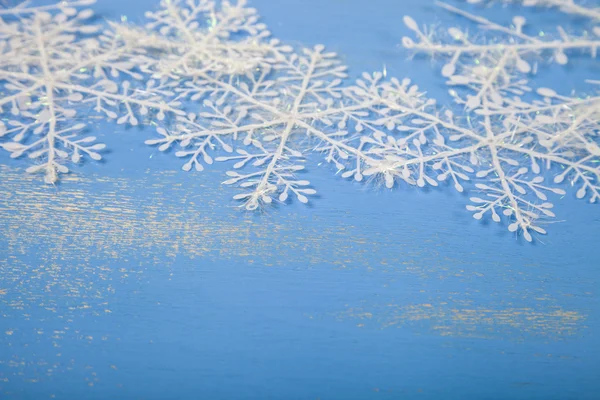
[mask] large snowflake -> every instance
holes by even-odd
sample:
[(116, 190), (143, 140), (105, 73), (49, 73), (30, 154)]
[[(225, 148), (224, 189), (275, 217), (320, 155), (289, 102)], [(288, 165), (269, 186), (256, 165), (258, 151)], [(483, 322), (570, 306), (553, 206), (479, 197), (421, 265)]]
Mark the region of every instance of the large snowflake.
[[(216, 161), (235, 161), (234, 170), (227, 173), (230, 177), (224, 184), (238, 184), (246, 190), (233, 198), (245, 201), (246, 209), (255, 210), (261, 202), (271, 203), (274, 196), (284, 202), (292, 192), (300, 202), (308, 202), (306, 195), (314, 194), (315, 190), (307, 187), (311, 182), (294, 177), (303, 167), (304, 151), (313, 151), (316, 145), (327, 154), (327, 160), (336, 164), (341, 169), (345, 168), (341, 161), (363, 153), (353, 145), (359, 137), (349, 134), (348, 128), (351, 124), (357, 133), (365, 129), (375, 132), (377, 119), (381, 118), (382, 87), (377, 85), (382, 75), (365, 75), (367, 82), (360, 80), (357, 87), (344, 88), (341, 84), (347, 70), (336, 58), (335, 54), (325, 52), (322, 45), (311, 49), (304, 49), (301, 54), (293, 53), (283, 56), (281, 52), (274, 62), (240, 76), (232, 76), (224, 72), (196, 72), (183, 88), (175, 89), (184, 97), (194, 99), (204, 99), (202, 111), (178, 118), (172, 129), (158, 128), (159, 138), (148, 140), (147, 144), (158, 145), (161, 152), (178, 143), (180, 148), (175, 155), (188, 159), (183, 168), (186, 172), (191, 169), (203, 170), (203, 163), (212, 164), (214, 158), (210, 154), (217, 146), (231, 155), (216, 156)], [(357, 179), (361, 179), (362, 156), (354, 172)]]
[[(569, 35), (559, 26), (557, 36), (526, 34), (526, 19), (515, 15), (511, 26), (503, 26), (444, 3), (437, 3), (442, 7), (477, 24), (481, 30), (492, 35), (470, 37), (468, 31), (453, 27), (449, 28), (447, 38), (422, 30), (412, 18), (405, 16), (404, 21), (408, 28), (415, 32), (417, 39), (404, 38), (403, 43), (407, 48), (447, 59), (441, 71), (452, 88), (449, 93), (471, 114), (464, 123), (448, 126), (451, 136), (444, 135), (453, 143), (448, 149), (439, 141), (428, 144), (427, 153), (431, 155), (434, 167), (453, 160), (465, 172), (480, 179), (476, 186), (484, 196), (470, 198), (473, 204), (467, 207), (477, 220), (489, 213), (494, 221), (501, 222), (500, 213), (512, 218), (509, 231), (522, 230), (526, 240), (532, 241), (531, 231), (546, 233), (537, 220), (542, 217), (554, 217), (546, 193), (565, 194), (564, 189), (554, 186), (568, 178), (573, 186), (578, 186), (577, 197), (582, 198), (588, 195), (592, 203), (600, 198), (600, 149), (598, 145), (600, 129), (600, 95), (581, 98), (560, 95), (550, 88), (538, 88), (535, 93), (541, 98), (530, 101), (524, 100), (532, 90), (528, 85), (526, 74), (536, 73), (536, 59), (548, 55), (548, 59), (560, 64), (568, 63), (568, 54), (575, 51), (588, 53), (595, 58), (600, 42), (599, 37)], [(580, 6), (569, 0), (540, 0), (536, 1), (523, 1), (524, 5), (557, 7), (564, 12), (597, 19), (597, 10)], [(546, 183), (542, 170), (557, 166), (557, 172), (552, 183)], [(600, 29), (592, 27), (593, 34), (600, 37)], [(463, 157), (468, 154), (468, 164)]]

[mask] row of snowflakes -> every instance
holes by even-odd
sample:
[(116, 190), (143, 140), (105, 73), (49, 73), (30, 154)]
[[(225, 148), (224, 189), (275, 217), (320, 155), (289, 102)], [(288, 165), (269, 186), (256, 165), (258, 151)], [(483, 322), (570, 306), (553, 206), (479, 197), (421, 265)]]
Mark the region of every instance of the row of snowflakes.
[(581, 6), (572, 0), (512, 0), (524, 7), (552, 7), (586, 21), (586, 30), (577, 35), (557, 26), (555, 34), (535, 32), (520, 15), (505, 26), (442, 2), (439, 6), (478, 27), (474, 35), (455, 26), (439, 33), (421, 27), (409, 16), (404, 17), (404, 25), (415, 34), (402, 40), (404, 47), (445, 60), (441, 70), (456, 104), (440, 107), (408, 79), (389, 79), (380, 73), (366, 74), (348, 86), (346, 67), (322, 46), (297, 50), (276, 40), (245, 1), (163, 0), (157, 11), (145, 13), (149, 21), (144, 27), (111, 22), (98, 26), (89, 7), (96, 0), (77, 0), (33, 8), (25, 4), (0, 11), (0, 146), (14, 158), (26, 156), (35, 161), (27, 171), (44, 173), (46, 183), (53, 183), (84, 156), (99, 161), (104, 145), (88, 134), (88, 124), (99, 117), (116, 120), (119, 124), (152, 124), (157, 136), (145, 142), (186, 160), (182, 170), (202, 170), (217, 160), (233, 163), (225, 184), (242, 188), (234, 197), (250, 211), (275, 201), (286, 202), (291, 195), (304, 204), (315, 191), (301, 175), (307, 152), (320, 151), (344, 178), (375, 179), (390, 188), (401, 182), (420, 187), (448, 182), (461, 192), (467, 187), (475, 192), (467, 208), (477, 220), (488, 216), (531, 241), (533, 233), (544, 234), (543, 223), (554, 216), (549, 196), (565, 194), (560, 182), (568, 181), (579, 198), (600, 199), (600, 96), (564, 96), (549, 88), (530, 89), (528, 79), (536, 73), (538, 62), (567, 64), (570, 57), (595, 56), (600, 43), (600, 9)]

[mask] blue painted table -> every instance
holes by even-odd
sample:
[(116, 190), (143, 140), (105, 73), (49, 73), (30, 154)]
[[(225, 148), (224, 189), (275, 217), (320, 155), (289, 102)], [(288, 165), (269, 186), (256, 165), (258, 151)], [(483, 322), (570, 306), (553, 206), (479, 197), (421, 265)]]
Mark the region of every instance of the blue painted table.
[[(600, 237), (600, 207), (576, 200), (572, 193), (557, 201), (555, 211), (562, 222), (552, 225), (549, 235), (531, 245), (517, 239), (502, 226), (473, 220), (464, 209), (465, 197), (447, 188), (428, 190), (400, 187), (390, 190), (344, 181), (317, 154), (308, 161), (312, 180), (320, 195), (307, 206), (295, 202), (259, 213), (243, 213), (233, 206), (231, 189), (220, 186), (226, 166), (216, 165), (203, 173), (182, 173), (180, 161), (143, 144), (147, 132), (98, 122), (97, 135), (111, 148), (104, 163), (86, 163), (56, 186), (44, 186), (37, 177), (24, 176), (26, 161), (10, 162), (4, 153), (0, 158), (0, 394), (3, 399), (417, 399), (597, 399), (600, 392), (600, 259), (597, 248)], [(435, 10), (432, 0), (251, 0), (276, 37), (295, 45), (323, 44), (340, 54), (354, 78), (362, 72), (386, 69), (389, 76), (410, 77), (433, 97), (447, 99), (443, 78), (429, 60), (411, 59), (398, 43), (407, 32), (401, 21), (405, 13), (422, 22), (452, 23), (452, 17)], [(550, 67), (540, 70), (538, 82), (559, 82), (564, 90), (583, 87), (583, 78), (594, 78), (593, 60), (581, 60), (572, 69)], [(144, 10), (155, 5), (150, 0), (100, 0), (94, 9), (109, 20), (125, 15), (133, 22), (142, 22)], [(528, 19), (556, 18), (551, 12), (526, 11)], [(512, 9), (494, 9), (495, 17), (507, 20)]]

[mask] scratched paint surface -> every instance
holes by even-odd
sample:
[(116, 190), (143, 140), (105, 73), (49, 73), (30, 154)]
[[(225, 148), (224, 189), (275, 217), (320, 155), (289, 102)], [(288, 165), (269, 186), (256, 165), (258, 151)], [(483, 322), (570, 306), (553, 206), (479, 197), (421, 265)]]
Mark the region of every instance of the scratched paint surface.
[[(56, 187), (42, 186), (37, 177), (24, 176), (22, 164), (0, 159), (0, 398), (15, 399), (155, 399), (172, 398), (249, 399), (266, 398), (307, 399), (487, 398), (592, 399), (600, 392), (600, 325), (599, 270), (600, 208), (566, 197), (557, 203), (556, 214), (566, 221), (552, 226), (551, 234), (535, 245), (524, 244), (499, 227), (470, 220), (459, 195), (447, 190), (420, 191), (401, 188), (390, 191), (342, 181), (315, 156), (309, 164), (321, 195), (309, 207), (293, 204), (255, 215), (238, 211), (230, 200), (231, 190), (220, 186), (223, 169), (190, 175), (179, 172), (179, 162), (142, 145), (145, 131), (98, 123), (98, 133), (111, 149), (106, 164), (85, 164)], [(390, 73), (408, 75), (432, 93), (443, 96), (443, 84), (427, 60), (406, 61), (406, 55), (396, 46), (404, 32), (399, 19), (406, 12), (423, 21), (430, 20), (431, 3), (416, 0), (403, 2), (402, 10), (393, 0), (340, 2), (257, 0), (253, 2), (278, 38), (308, 45), (322, 42), (344, 56), (353, 73), (385, 67)], [(149, 2), (104, 0), (97, 5), (98, 12), (113, 19), (123, 14), (138, 21)], [(572, 74), (543, 70), (541, 79), (560, 77), (566, 86), (579, 84)]]

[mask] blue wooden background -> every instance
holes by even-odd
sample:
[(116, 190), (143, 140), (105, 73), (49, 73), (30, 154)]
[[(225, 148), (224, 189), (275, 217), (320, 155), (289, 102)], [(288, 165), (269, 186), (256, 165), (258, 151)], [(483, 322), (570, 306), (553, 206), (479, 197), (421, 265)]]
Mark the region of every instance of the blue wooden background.
[[(573, 192), (555, 202), (559, 222), (549, 227), (550, 234), (530, 245), (496, 224), (476, 221), (464, 209), (466, 198), (449, 188), (428, 190), (400, 187), (390, 190), (344, 181), (317, 155), (310, 159), (309, 174), (320, 195), (307, 207), (296, 202), (254, 214), (239, 211), (231, 198), (236, 191), (220, 185), (227, 167), (219, 164), (202, 173), (182, 173), (180, 160), (143, 145), (150, 132), (98, 122), (97, 134), (110, 148), (104, 163), (86, 163), (54, 188), (24, 174), (27, 161), (12, 162), (2, 153), (0, 162), (0, 399), (444, 399), (597, 399), (600, 394), (600, 256), (600, 207), (576, 200)], [(251, 0), (276, 37), (296, 45), (324, 44), (348, 63), (352, 76), (385, 68), (390, 76), (409, 76), (433, 97), (447, 99), (442, 77), (429, 59), (411, 59), (399, 45), (402, 36), (409, 34), (401, 19), (407, 13), (418, 21), (448, 26), (458, 20), (434, 8), (433, 0)], [(566, 92), (583, 88), (584, 78), (600, 78), (600, 71), (593, 60), (580, 58), (567, 68), (541, 67), (538, 82)], [(140, 22), (154, 0), (99, 0), (95, 8), (100, 16)], [(577, 22), (555, 12), (538, 10), (521, 12), (545, 29), (557, 23), (574, 27)], [(482, 12), (507, 22), (516, 9), (499, 7)]]

